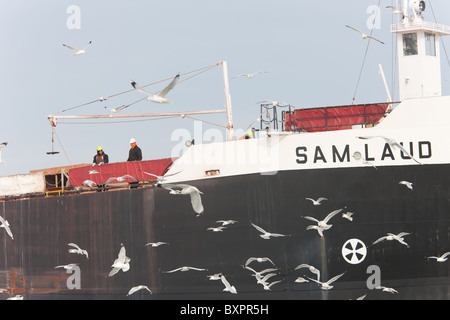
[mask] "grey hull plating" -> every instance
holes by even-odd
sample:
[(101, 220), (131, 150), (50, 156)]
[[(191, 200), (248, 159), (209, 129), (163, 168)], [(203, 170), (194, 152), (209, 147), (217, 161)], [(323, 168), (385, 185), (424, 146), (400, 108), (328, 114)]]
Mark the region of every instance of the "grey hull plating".
[[(5, 298), (19, 293), (27, 299), (336, 299), (355, 299), (363, 295), (368, 299), (450, 299), (450, 261), (440, 263), (425, 257), (438, 255), (450, 250), (450, 167), (442, 165), (375, 167), (337, 169), (285, 171), (270, 175), (250, 175), (207, 179), (191, 182), (201, 191), (205, 212), (198, 217), (192, 209), (189, 196), (171, 194), (162, 188), (154, 187), (4, 202), (1, 213), (9, 222), (14, 240), (0, 229), (0, 287)], [(266, 291), (243, 265), (251, 257), (269, 257), (280, 272), (269, 281), (282, 280)], [(302, 216), (311, 216), (322, 220), (329, 212), (340, 208), (354, 213), (352, 222), (338, 214), (328, 222), (333, 226), (321, 238), (316, 230), (306, 230), (306, 226), (315, 224)], [(359, 239), (367, 246), (367, 256), (358, 264), (348, 264), (342, 253), (342, 246), (348, 239)], [(297, 277), (316, 278), (308, 269), (293, 270), (302, 263), (314, 266), (321, 271), (321, 282), (343, 273), (331, 290), (322, 290), (316, 282), (296, 283)], [(130, 259), (130, 270), (108, 277), (111, 267), (119, 252), (122, 243), (126, 247), (126, 254)], [(67, 280), (72, 274), (55, 266), (78, 262), (81, 289), (68, 289)], [(380, 267), (379, 281), (382, 286), (393, 288), (399, 292), (394, 294), (368, 288), (371, 277), (370, 266)], [(395, 241), (372, 242), (388, 233), (408, 232), (404, 239), (408, 246)], [(224, 286), (220, 280), (209, 280), (207, 275), (222, 273), (238, 293), (223, 292)], [(230, 219), (239, 221), (220, 232), (213, 232), (207, 228), (220, 226), (216, 221)], [(68, 252), (70, 241), (89, 251), (89, 258)], [(288, 235), (284, 237), (263, 239), (252, 223), (270, 232)], [(129, 289), (138, 285), (147, 285), (153, 293), (144, 290), (127, 297)], [(274, 267), (271, 263), (255, 261), (248, 265), (257, 270)], [(208, 271), (166, 272), (183, 266), (203, 268)], [(318, 207), (306, 199), (320, 196), (329, 198)], [(413, 191), (398, 183), (402, 180), (413, 181)], [(145, 246), (150, 242), (163, 241), (169, 244), (157, 247)]]

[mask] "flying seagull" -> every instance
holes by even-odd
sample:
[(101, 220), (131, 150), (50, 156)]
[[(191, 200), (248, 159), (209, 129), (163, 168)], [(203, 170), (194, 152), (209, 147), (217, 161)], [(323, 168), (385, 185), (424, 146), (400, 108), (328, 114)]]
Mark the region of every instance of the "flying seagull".
[(384, 292), (393, 293), (391, 294), (398, 293), (398, 291), (392, 288), (382, 286), (379, 286), (375, 287), (375, 289), (382, 290)]
[(78, 49), (68, 45), (64, 44), (62, 45), (64, 46), (74, 51), (75, 51), (74, 56), (82, 55), (82, 54), (86, 53), (86, 49), (92, 42), (91, 40), (88, 44), (81, 49)]
[(331, 282), (332, 283), (339, 279), (345, 272), (344, 272), (332, 278), (326, 282), (321, 282), (315, 279), (314, 279), (307, 277), (311, 280), (321, 285), (321, 289), (324, 290), (329, 290), (333, 288), (333, 286), (331, 286)]
[(260, 236), (261, 238), (266, 239), (270, 239), (270, 237), (284, 237), (289, 235), (280, 234), (276, 233), (271, 233), (266, 231), (260, 227), (252, 223), (251, 223), (256, 229), (262, 233)]
[(306, 227), (306, 230), (316, 230), (321, 237), (323, 237), (323, 233), (324, 229), (316, 225), (310, 225)]
[(222, 273), (217, 273), (215, 274), (206, 276), (210, 279), (208, 280), (220, 280), (222, 275)]
[(77, 267), (77, 264), (71, 263), (72, 264), (62, 265), (57, 266), (54, 268), (63, 268), (67, 270), (72, 270), (76, 265)]
[(150, 242), (152, 243), (148, 243), (144, 246), (149, 246), (149, 245), (153, 247), (157, 247), (163, 245), (168, 245), (168, 243), (164, 242)]
[(177, 174), (181, 172), (182, 171), (179, 171), (175, 173), (162, 176), (160, 176), (147, 172), (144, 171), (139, 168), (137, 169), (145, 174), (152, 176), (156, 178), (158, 182), (162, 182), (166, 177), (169, 177)]
[(421, 165), (423, 164), (420, 162), (411, 155), (409, 153), (402, 145), (393, 139), (387, 137), (381, 136), (368, 136), (370, 137), (364, 136), (360, 136), (356, 138), (363, 139), (369, 139), (379, 137), (377, 138), (382, 138), (387, 143), (395, 149), (399, 148), (405, 155), (412, 159), (417, 163)]
[[(113, 114), (116, 113), (117, 113), (124, 109), (128, 107), (127, 105), (121, 105), (121, 106), (114, 108), (109, 108), (107, 109), (110, 109), (110, 116), (111, 118)], [(105, 108), (108, 108), (106, 106), (105, 105)]]
[(0, 224), (1, 222), (0, 228), (4, 228), (9, 236), (10, 236), (12, 240), (13, 238), (14, 240), (13, 235), (10, 229), (8, 221), (1, 216), (0, 217)]
[(342, 218), (344, 218), (350, 221), (353, 221), (353, 217), (351, 216), (355, 213), (351, 212), (347, 212), (342, 214)]
[(413, 183), (406, 181), (401, 181), (398, 183), (404, 185), (411, 190), (413, 190)]
[(83, 187), (84, 186), (88, 186), (91, 190), (94, 187), (98, 186), (97, 185), (94, 181), (90, 180), (86, 180), (82, 182)]
[(309, 269), (309, 271), (317, 275), (317, 280), (321, 279), (320, 278), (320, 271), (316, 268), (315, 267), (308, 264), (301, 264), (294, 268), (294, 270), (302, 269), (300, 268), (305, 268)]
[(379, 42), (382, 44), (383, 44), (385, 43), (371, 36), (365, 34), (359, 30), (353, 27), (347, 25), (345, 26), (356, 31), (359, 33), (360, 33), (361, 38), (365, 40), (365, 39), (369, 38)]
[(121, 270), (124, 272), (128, 271), (130, 268), (130, 263), (131, 259), (130, 258), (126, 256), (126, 250), (123, 244), (122, 244), (117, 258), (112, 265), (112, 269), (113, 268), (110, 272), (108, 276), (110, 277), (114, 275), (119, 271)]
[[(331, 228), (332, 227), (331, 223), (329, 226), (328, 221), (332, 218), (338, 213), (342, 211), (344, 209), (337, 209), (328, 214), (324, 219), (320, 221), (317, 219), (313, 217), (307, 216), (303, 216), (303, 218), (316, 222), (317, 222), (317, 226), (321, 230), (327, 230)], [(308, 229), (316, 229), (319, 231), (320, 230), (316, 228), (316, 226), (310, 226), (311, 227), (306, 229), (310, 230)]]
[(171, 82), (162, 90), (157, 94), (154, 94), (146, 91), (139, 86), (135, 81), (131, 80), (131, 84), (134, 88), (140, 92), (145, 94), (149, 97), (146, 99), (157, 103), (164, 103), (169, 104), (172, 102), (164, 97), (174, 88), (178, 81), (181, 74), (177, 74)]
[(263, 276), (263, 277), (256, 274), (254, 275), (257, 280), (257, 284), (262, 284), (262, 285), (266, 284), (267, 286), (268, 282), (267, 280), (271, 278), (272, 277), (278, 275), (275, 273), (269, 273)]
[(324, 197), (320, 197), (316, 200), (311, 198), (305, 198), (305, 200), (309, 200), (313, 202), (312, 203), (316, 206), (321, 205), (321, 202), (325, 200), (329, 200), (328, 199)]
[(237, 76), (236, 76), (232, 78), (243, 77), (249, 79), (253, 78), (256, 74), (265, 73), (269, 73), (265, 71), (256, 71), (258, 72), (254, 72), (249, 74), (241, 74)]
[(222, 226), (224, 226), (232, 224), (238, 223), (238, 221), (232, 220), (219, 220), (215, 222), (218, 223), (222, 223)]
[(395, 7), (393, 6), (388, 6), (385, 8), (390, 8), (392, 9), (392, 13), (395, 14), (403, 14), (403, 12)]
[(261, 271), (257, 271), (247, 265), (245, 265), (242, 267), (248, 270), (249, 270), (254, 273), (255, 277), (260, 278), (264, 277), (263, 276), (263, 274), (270, 272), (278, 271), (278, 269), (276, 268), (268, 268)]
[(310, 282), (302, 277), (297, 277), (297, 278), (294, 282), (299, 283), (303, 283)]
[(129, 175), (123, 175), (125, 176), (117, 177), (112, 177), (107, 180), (105, 184), (105, 187), (107, 187), (110, 182), (114, 180), (117, 180), (119, 182), (123, 182), (127, 179), (126, 178), (134, 179), (132, 180), (138, 181), (137, 179)]
[(267, 257), (251, 257), (246, 261), (245, 266), (246, 266), (251, 263), (251, 262), (256, 261), (260, 263), (268, 261), (269, 262), (275, 266), (274, 262), (269, 258)]
[(228, 292), (229, 292), (233, 294), (237, 294), (237, 291), (235, 287), (230, 285), (230, 284), (227, 280), (222, 274), (220, 277), (220, 279), (225, 286), (226, 287), (222, 290)]
[(69, 249), (68, 252), (70, 253), (74, 253), (78, 254), (85, 255), (87, 259), (89, 259), (87, 250), (84, 250), (79, 247), (79, 246), (74, 243), (68, 243), (68, 245), (76, 249)]
[(140, 285), (138, 286), (132, 287), (129, 291), (127, 295), (127, 296), (131, 295), (136, 292), (140, 290), (144, 289), (150, 292), (151, 293), (153, 292), (148, 288), (149, 287), (144, 285)]
[(372, 243), (373, 244), (375, 244), (385, 240), (390, 241), (395, 240), (404, 245), (408, 247), (410, 246), (405, 242), (403, 237), (407, 235), (409, 235), (410, 234), (406, 232), (402, 232), (396, 235), (391, 233), (387, 233), (387, 235), (382, 237), (381, 237)]
[[(189, 195), (190, 197), (193, 210), (197, 213), (197, 217), (198, 216), (203, 213), (204, 209), (202, 203), (200, 194), (204, 194), (202, 192), (195, 187), (190, 185), (184, 184), (157, 184), (166, 190), (170, 190), (170, 194), (176, 194)], [(177, 189), (182, 189), (180, 190), (175, 190)]]
[(429, 259), (436, 259), (437, 262), (444, 262), (448, 260), (447, 256), (450, 255), (450, 251), (449, 251), (438, 257), (436, 256), (430, 256), (426, 258)]
[(1, 152), (4, 147), (7, 147), (5, 146), (9, 143), (6, 142), (2, 142), (4, 143), (0, 143), (0, 164), (4, 164), (5, 162), (1, 160)]
[(207, 228), (207, 230), (211, 230), (213, 232), (222, 232), (224, 231), (222, 230), (227, 228), (223, 226), (218, 226), (220, 227), (211, 227)]
[(272, 290), (270, 288), (274, 285), (283, 281), (284, 279), (280, 280), (278, 280), (271, 283), (263, 283), (264, 289), (264, 290), (268, 291)]
[(187, 266), (183, 266), (169, 271), (163, 271), (163, 273), (171, 273), (179, 271), (185, 272), (190, 270), (201, 271), (207, 271), (207, 269), (192, 267)]

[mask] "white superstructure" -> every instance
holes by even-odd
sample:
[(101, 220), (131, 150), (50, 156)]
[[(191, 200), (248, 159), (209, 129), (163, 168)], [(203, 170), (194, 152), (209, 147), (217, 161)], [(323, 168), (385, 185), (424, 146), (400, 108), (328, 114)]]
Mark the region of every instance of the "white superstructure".
[(180, 181), (193, 180), (250, 174), (272, 175), (280, 171), (361, 167), (376, 168), (384, 166), (407, 166), (447, 164), (450, 158), (450, 150), (444, 141), (450, 134), (449, 120), (450, 116), (450, 97), (442, 97), (439, 36), (450, 35), (450, 27), (424, 21), (422, 14), (426, 6), (424, 1), (412, 0), (403, 0), (398, 24), (392, 26), (391, 31), (398, 35), (399, 86), (401, 103), (391, 110), (373, 127), (355, 127), (351, 129), (310, 133), (278, 132), (263, 132), (255, 139), (198, 145), (192, 146), (173, 164), (168, 173), (181, 172), (167, 180)]
[(442, 92), (441, 69), (440, 62), (441, 58), (440, 53), (440, 36), (450, 35), (450, 27), (434, 23), (424, 21), (423, 16), (423, 12), (426, 7), (425, 1), (413, 0), (403, 0), (402, 9), (403, 15), (397, 24), (391, 27), (391, 31), (397, 34), (397, 40), (399, 71), (399, 84), (400, 100), (412, 98), (441, 96)]

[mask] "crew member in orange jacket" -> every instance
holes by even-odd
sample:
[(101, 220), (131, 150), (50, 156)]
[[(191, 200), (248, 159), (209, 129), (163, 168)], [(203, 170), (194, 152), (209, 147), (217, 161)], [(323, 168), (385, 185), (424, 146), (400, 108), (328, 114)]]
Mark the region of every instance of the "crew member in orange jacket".
[(130, 141), (131, 148), (129, 151), (129, 156), (127, 160), (128, 161), (141, 161), (142, 159), (142, 152), (141, 150), (137, 145), (136, 141), (133, 137)]

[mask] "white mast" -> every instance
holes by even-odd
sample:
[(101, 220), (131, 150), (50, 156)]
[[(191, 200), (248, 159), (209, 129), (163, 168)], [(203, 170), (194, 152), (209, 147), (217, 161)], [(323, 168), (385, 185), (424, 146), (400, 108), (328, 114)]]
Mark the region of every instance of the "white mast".
[(406, 0), (401, 0), (402, 2), (402, 11), (401, 9), (403, 17), (402, 23), (407, 23), (408, 21), (408, 4)]
[(223, 69), (224, 87), (225, 95), (225, 99), (227, 115), (227, 141), (231, 141), (234, 140), (234, 132), (232, 115), (231, 96), (230, 97), (229, 83), (227, 65), (227, 61), (222, 61), (220, 62), (222, 65)]
[(392, 100), (388, 87), (384, 73), (383, 69), (381, 64), (378, 65), (379, 69), (379, 72), (382, 78), (383, 82), (386, 92), (387, 96), (387, 100), (388, 102), (392, 102)]

